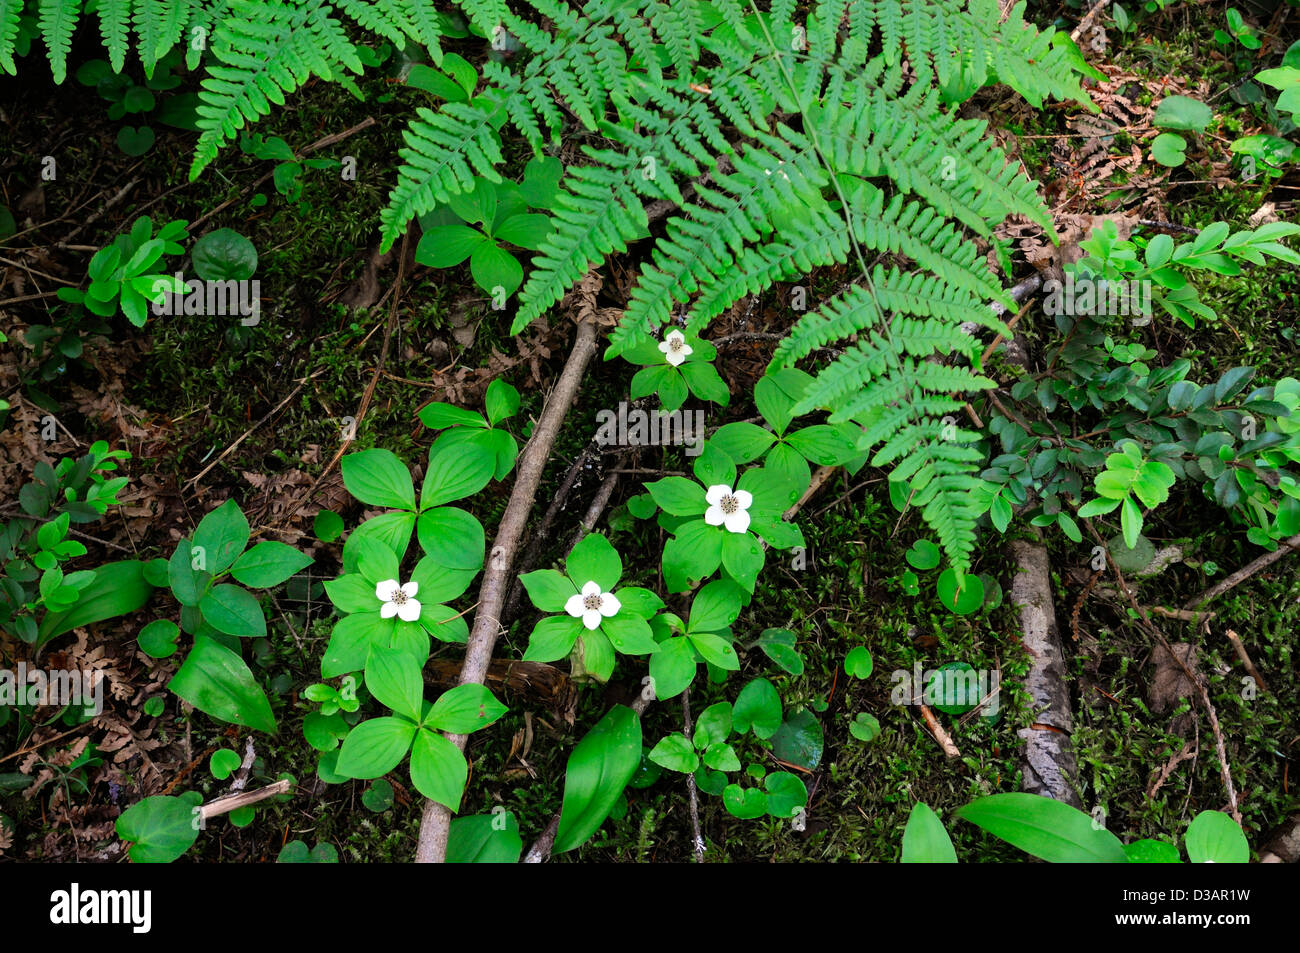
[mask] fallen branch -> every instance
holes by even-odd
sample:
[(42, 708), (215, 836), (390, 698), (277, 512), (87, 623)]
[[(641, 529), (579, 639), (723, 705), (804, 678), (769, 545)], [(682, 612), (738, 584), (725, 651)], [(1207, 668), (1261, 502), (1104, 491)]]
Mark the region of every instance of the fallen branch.
[(948, 758), (958, 758), (961, 754), (951, 737), (941, 725), (929, 707), (920, 702), (920, 696), (916, 696), (914, 700), (928, 728)]
[[(697, 863), (702, 863), (704, 859), (705, 843), (702, 836), (699, 816), (697, 784), (694, 773), (687, 773), (686, 780), (689, 802), (689, 815), (691, 820), (693, 852)], [(682, 707), (684, 723), (684, 736), (690, 742), (693, 738), (693, 723), (689, 700), (689, 687), (682, 692)]]
[(1250, 677), (1254, 680), (1261, 691), (1268, 693), (1268, 688), (1249, 655), (1239, 635), (1231, 629), (1227, 629), (1225, 634)]
[[(487, 673), (500, 627), (499, 620), (517, 548), (535, 499), (544, 469), (562, 422), (574, 400), (588, 364), (596, 351), (596, 327), (590, 320), (578, 323), (573, 347), (557, 382), (545, 404), (535, 430), (519, 458), (516, 480), (491, 551), (480, 589), (473, 628), (469, 635), (460, 684), (482, 684)], [(451, 816), (447, 807), (426, 800), (415, 860), (421, 863), (440, 863), (445, 859)], [(594, 297), (598, 280), (590, 272), (577, 293)], [(449, 734), (448, 738), (463, 752), (467, 741), (464, 735)]]
[(253, 791), (244, 791), (224, 796), (206, 804), (201, 807), (201, 815), (204, 820), (227, 813), (242, 807), (251, 805), (276, 796), (286, 794), (292, 789), (292, 782), (288, 779), (282, 779), (266, 787)]
[(1290, 538), (1280, 545), (1278, 549), (1263, 555), (1219, 582), (1197, 597), (1185, 603), (1184, 609), (1195, 609), (1201, 607), (1300, 547), (1300, 533)]

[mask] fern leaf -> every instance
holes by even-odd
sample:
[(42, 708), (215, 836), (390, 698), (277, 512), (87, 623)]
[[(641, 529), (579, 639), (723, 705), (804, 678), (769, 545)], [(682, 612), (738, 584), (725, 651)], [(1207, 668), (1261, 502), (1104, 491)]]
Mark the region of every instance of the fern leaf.
[(81, 11), (81, 0), (39, 0), (39, 12), (38, 25), (47, 50), (47, 55), (55, 83), (60, 85), (66, 77), (66, 60), (71, 44), (71, 39), (76, 27)]
[(12, 75), (16, 75), (16, 65), (13, 58), (14, 47), (20, 24), (20, 19), (25, 0), (0, 0), (0, 69)]
[(100, 0), (97, 6), (101, 37), (109, 56), (110, 64), (115, 72), (122, 72), (128, 47), (132, 0)]

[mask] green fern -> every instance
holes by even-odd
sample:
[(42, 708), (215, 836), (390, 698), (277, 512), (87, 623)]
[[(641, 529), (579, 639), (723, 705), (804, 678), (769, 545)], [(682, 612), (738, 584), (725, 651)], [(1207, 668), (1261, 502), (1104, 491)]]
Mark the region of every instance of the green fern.
[(17, 71), (13, 56), (14, 46), (19, 30), (24, 0), (0, 0), (0, 69), (14, 76)]
[(46, 46), (48, 59), (55, 82), (62, 83), (66, 77), (66, 60), (71, 44), (71, 40), (81, 13), (81, 0), (39, 0), (38, 7), (39, 12), (38, 23), (42, 38)]
[(199, 95), (200, 134), (189, 176), (192, 181), (216, 155), (221, 145), (235, 136), (246, 123), (257, 120), (285, 102), (285, 94), (295, 90), (314, 74), (328, 81), (345, 69), (361, 73), (361, 63), (341, 24), (322, 0), (311, 0), (297, 8), (257, 2), (239, 2), (232, 6), (235, 16), (222, 21), (212, 42), (213, 59)]

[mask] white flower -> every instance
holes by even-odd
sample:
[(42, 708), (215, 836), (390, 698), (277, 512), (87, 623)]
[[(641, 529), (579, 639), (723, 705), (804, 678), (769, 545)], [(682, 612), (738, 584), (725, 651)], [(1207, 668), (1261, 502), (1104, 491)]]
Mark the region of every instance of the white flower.
[(709, 487), (706, 493), (706, 501), (709, 505), (704, 515), (706, 523), (713, 526), (723, 525), (730, 533), (745, 533), (750, 525), (750, 517), (747, 511), (754, 500), (749, 492), (737, 489), (733, 492), (732, 488), (724, 484), (717, 484)]
[(602, 617), (612, 617), (620, 611), (622, 603), (611, 593), (603, 593), (599, 584), (594, 581), (588, 581), (579, 592), (570, 597), (565, 604), (565, 611), (572, 616), (581, 618), (587, 630), (595, 630), (600, 626)]
[(421, 603), (414, 598), (418, 590), (418, 583), (412, 581), (400, 586), (396, 579), (379, 582), (376, 588), (376, 595), (383, 603), (380, 610), (381, 617), (385, 619), (397, 616), (403, 621), (412, 622), (418, 620), (421, 613)]
[(685, 335), (679, 330), (674, 329), (668, 332), (663, 342), (659, 343), (658, 349), (665, 354), (667, 362), (674, 367), (681, 365), (694, 350), (685, 343)]

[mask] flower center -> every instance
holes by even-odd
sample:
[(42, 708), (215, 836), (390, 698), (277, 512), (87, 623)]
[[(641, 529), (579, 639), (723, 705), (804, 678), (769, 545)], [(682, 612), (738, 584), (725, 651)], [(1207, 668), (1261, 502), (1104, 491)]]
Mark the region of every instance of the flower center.
[(739, 508), (739, 503), (737, 499), (734, 495), (725, 495), (719, 504), (724, 514), (729, 515), (734, 514)]
[(603, 599), (602, 594), (594, 593), (584, 597), (583, 604), (585, 610), (600, 610), (603, 603)]
[(685, 344), (684, 338), (677, 337), (673, 337), (668, 340), (669, 349), (674, 352), (680, 352)]
[(399, 588), (394, 588), (390, 596), (390, 602), (396, 605), (405, 605), (408, 601), (409, 596)]

